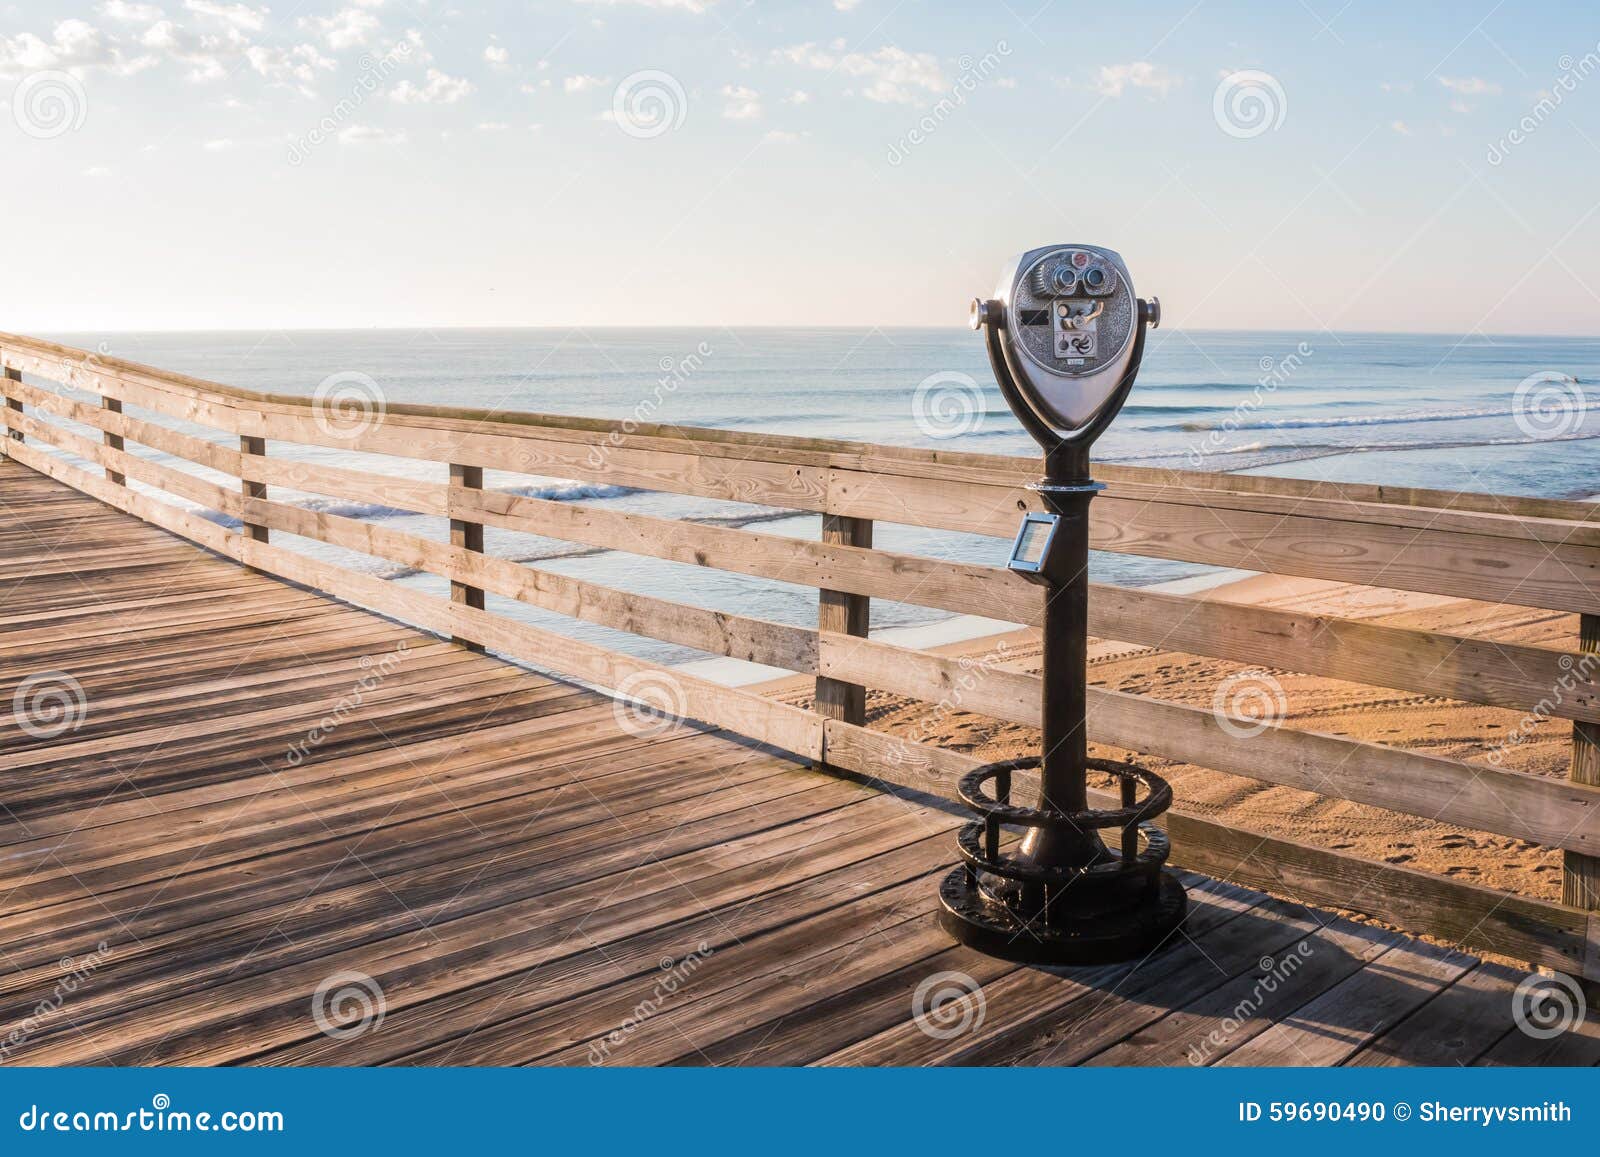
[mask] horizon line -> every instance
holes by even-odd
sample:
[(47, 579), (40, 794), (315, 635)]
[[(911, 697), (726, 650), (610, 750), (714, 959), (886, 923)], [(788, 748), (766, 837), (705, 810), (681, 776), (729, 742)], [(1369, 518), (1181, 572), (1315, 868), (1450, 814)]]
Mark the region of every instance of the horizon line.
[[(710, 329), (741, 331), (763, 330), (793, 332), (835, 330), (855, 332), (890, 331), (945, 331), (969, 328), (964, 321), (947, 324), (771, 324), (683, 323), (646, 325), (609, 323), (591, 325), (572, 323), (539, 324), (443, 325), (416, 324), (349, 326), (302, 326), (174, 328), (111, 328), (12, 330), (15, 334), (57, 335), (91, 334), (112, 336), (298, 333), (369, 333), (557, 331), (677, 331)], [(1565, 340), (1600, 340), (1600, 333), (1493, 333), (1438, 330), (1313, 329), (1164, 326), (1155, 332), (1230, 335), (1297, 335), (1320, 334), (1357, 337), (1424, 337), (1490, 341)]]

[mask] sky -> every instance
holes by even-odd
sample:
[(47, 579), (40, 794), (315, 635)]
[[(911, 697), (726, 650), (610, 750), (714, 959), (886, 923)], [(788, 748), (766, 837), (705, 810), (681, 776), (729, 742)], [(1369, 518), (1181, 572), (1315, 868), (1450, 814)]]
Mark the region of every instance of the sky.
[(1166, 324), (1195, 329), (1600, 334), (1600, 10), (1575, 3), (1179, 2), (820, 0), (549, 0), (468, 6), (437, 0), (277, 0), (269, 6), (225, 0), (0, 0), (0, 331), (547, 325), (959, 325), (972, 296), (991, 292), (1005, 258), (1040, 244), (1087, 241), (1121, 251), (1140, 294), (1162, 298)]

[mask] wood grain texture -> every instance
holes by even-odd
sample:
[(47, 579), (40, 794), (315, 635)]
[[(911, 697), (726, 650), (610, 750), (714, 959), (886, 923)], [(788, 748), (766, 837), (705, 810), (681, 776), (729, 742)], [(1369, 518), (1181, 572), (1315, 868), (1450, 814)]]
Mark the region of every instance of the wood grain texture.
[[(1283, 990), (1235, 1053), (1282, 1040), (1399, 1063), (1440, 1056), (1437, 1034), (1407, 1026), (1436, 1006), (1473, 1030), (1454, 1059), (1505, 1062), (1510, 1003), (1501, 999), (1417, 1005), (1429, 961), (1456, 958), (1388, 936), (1379, 955), (1338, 921), (1233, 885), (1189, 877), (1195, 902), (1184, 940), (1137, 964), (1041, 972), (954, 948), (933, 922), (937, 880), (951, 863), (957, 814), (928, 802), (815, 771), (778, 749), (682, 722), (639, 730), (595, 692), (539, 676), (306, 588), (334, 585), (385, 610), (538, 653), (543, 635), (496, 635), (484, 612), (346, 575), (161, 504), (24, 442), (18, 461), (0, 463), (0, 541), (28, 547), (0, 553), (0, 698), (42, 663), (75, 679), (83, 709), (54, 735), (0, 727), (0, 843), (1, 1019), (30, 1029), (4, 1042), (5, 1061), (33, 1064), (450, 1064), (963, 1063), (1049, 1060), (1067, 1023), (1085, 1059), (1115, 1059), (1121, 1050), (1182, 1063), (1182, 1033), (1255, 982), (1259, 958), (1311, 939), (1320, 962)], [(918, 1027), (917, 989), (955, 970), (983, 985), (987, 1029), (934, 1038)], [(1170, 814), (1180, 849), (1253, 872), (1295, 850)], [(826, 720), (829, 761), (931, 784), (971, 760), (942, 751), (937, 774), (915, 780), (875, 732)], [(1553, 916), (1512, 899), (1474, 907), (1475, 890), (1437, 880), (1458, 918), (1498, 945), (1508, 924), (1536, 937)], [(359, 977), (384, 1020), (341, 1036), (325, 1032), (329, 977)], [(40, 1015), (69, 956), (84, 974), (67, 1016)], [(1361, 890), (1354, 876), (1325, 886), (1344, 903)], [(183, 534), (209, 537), (218, 553), (196, 549)], [(283, 504), (248, 499), (250, 518)], [(1422, 960), (1420, 968), (1382, 969), (1384, 960)], [(539, 658), (591, 661), (582, 649)]]
[[(1600, 856), (1568, 850), (1563, 853), (1563, 902), (1581, 908), (1600, 911)], [(1569, 777), (1574, 784), (1600, 787), (1600, 723), (1588, 720), (1573, 723), (1572, 753)], [(1600, 615), (1586, 615), (1580, 617), (1579, 647), (1582, 654), (1565, 675), (1567, 679), (1600, 668)], [(1565, 679), (1551, 683), (1553, 699), (1555, 688), (1562, 687)]]
[[(864, 639), (870, 628), (870, 599), (862, 595), (821, 588), (819, 592), (818, 630)], [(815, 702), (817, 711), (826, 717), (863, 725), (866, 720), (866, 688), (860, 684), (841, 681), (818, 674), (815, 685)], [(868, 549), (872, 548), (872, 523), (866, 520), (824, 514), (822, 522), (822, 543)]]

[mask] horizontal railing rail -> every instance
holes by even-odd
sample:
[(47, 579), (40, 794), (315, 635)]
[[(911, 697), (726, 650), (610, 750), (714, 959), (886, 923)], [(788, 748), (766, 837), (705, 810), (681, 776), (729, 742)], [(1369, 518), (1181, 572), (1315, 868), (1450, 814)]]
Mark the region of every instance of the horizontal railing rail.
[[(957, 660), (865, 638), (865, 600), (881, 598), (1036, 626), (1042, 615), (1041, 590), (1001, 567), (957, 563), (869, 546), (873, 520), (1010, 538), (1019, 511), (1036, 508), (1033, 461), (798, 438), (394, 404), (356, 430), (336, 429), (312, 399), (252, 393), (27, 338), (0, 335), (7, 453), (20, 462), (247, 566), (615, 692), (641, 677), (671, 678), (675, 712), (849, 771), (949, 796), (972, 757), (868, 729), (854, 687), (934, 701), (1025, 726), (1039, 724), (1039, 677), (986, 666), (978, 679)], [(1600, 513), (1593, 504), (1104, 466), (1109, 488), (1094, 504), (1093, 545), (1100, 549), (1595, 615), (1600, 612)], [(1101, 743), (1555, 848), (1584, 862), (1600, 854), (1600, 788), (1279, 725), (1239, 731), (1210, 710), (1093, 687), (1088, 735)], [(1569, 719), (1600, 724), (1600, 681), (1582, 653), (1098, 584), (1091, 595), (1091, 632), (1107, 639)], [(1167, 817), (1186, 865), (1567, 971), (1600, 977), (1588, 911), (1250, 833), (1177, 811)], [(483, 553), (482, 526), (814, 588), (823, 594), (817, 630), (622, 590)], [(483, 489), (483, 469), (726, 499), (833, 517), (835, 530), (819, 541)], [(638, 635), (817, 677), (819, 711), (795, 707), (484, 610), (483, 593)], [(307, 538), (449, 580), (451, 596), (440, 598), (274, 545), (274, 532)], [(450, 519), (448, 543), (272, 498), (274, 487)], [(374, 454), (440, 466), (437, 482), (272, 456), (273, 441)], [(224, 443), (152, 420), (154, 416), (215, 432)], [(140, 446), (192, 467), (154, 461)], [(99, 432), (89, 438), (50, 418)], [(62, 453), (101, 468), (97, 477)]]

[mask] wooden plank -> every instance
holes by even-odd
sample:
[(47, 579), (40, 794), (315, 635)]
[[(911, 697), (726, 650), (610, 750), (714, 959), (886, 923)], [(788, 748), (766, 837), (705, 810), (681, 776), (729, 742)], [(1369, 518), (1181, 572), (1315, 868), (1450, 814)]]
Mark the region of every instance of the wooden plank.
[[(1203, 941), (1210, 932), (1254, 907), (1263, 896), (1187, 875), (1191, 906), (1182, 933), (1138, 962), (1050, 970), (1018, 967), (955, 944), (906, 968), (884, 973), (846, 991), (812, 1001), (800, 1014), (765, 1022), (743, 1032), (713, 1042), (697, 1037), (698, 1052), (678, 1058), (676, 1063), (730, 1065), (885, 1064), (903, 1066), (968, 1063), (963, 1054), (981, 1045), (998, 1055), (1008, 1055), (1015, 1041), (1040, 1025), (1047, 1025), (1073, 1000), (1134, 999), (1141, 983), (1173, 967), (1206, 967), (1199, 950), (1183, 951), (1186, 942)], [(983, 1014), (960, 1033), (926, 1033), (909, 1013), (915, 1006), (917, 990), (931, 975), (962, 972), (981, 988)]]
[[(1096, 687), (1088, 688), (1089, 739), (1137, 753), (1152, 754), (1328, 796), (1576, 851), (1600, 849), (1600, 791), (1587, 785), (1566, 784), (1519, 772), (1283, 726), (1256, 726), (1221, 718), (1217, 712)], [(836, 635), (820, 638), (819, 665), (826, 674), (1037, 727), (1040, 705), (1038, 677), (921, 653), (880, 643), (848, 640)]]
[[(819, 590), (818, 631), (865, 639), (870, 630), (870, 597), (823, 588)], [(866, 723), (866, 690), (862, 685), (844, 682), (819, 675), (816, 680), (814, 697), (817, 711), (825, 717), (859, 725)], [(822, 543), (868, 549), (872, 548), (872, 524), (869, 520), (823, 515)]]
[(1097, 637), (1397, 689), (1526, 711), (1540, 710), (1559, 717), (1600, 721), (1600, 665), (1582, 663), (1580, 654), (1497, 641), (1170, 594), (1093, 583), (1089, 601), (1090, 631)]
[[(913, 1022), (897, 1024), (819, 1059), (828, 1066), (863, 1064), (897, 1065), (1072, 1064), (1119, 1041), (1138, 1025), (1155, 1021), (1164, 1011), (1198, 999), (1258, 965), (1264, 955), (1278, 956), (1318, 930), (1316, 919), (1299, 907), (1253, 894), (1239, 895), (1214, 882), (1195, 889), (1183, 932), (1138, 961), (1056, 970), (1020, 969), (985, 987), (985, 1022), (964, 1035), (947, 1038), (931, 1037)], [(1070, 1060), (1054, 1054), (1063, 1044), (1072, 1050)]]
[(1438, 996), (1382, 1034), (1343, 1064), (1355, 1067), (1390, 1067), (1404, 1065), (1424, 1065), (1444, 1068), (1471, 1064), (1513, 1028), (1514, 992), (1522, 976), (1503, 966), (1485, 962), (1463, 975)]
[(695, 566), (709, 567), (807, 586), (949, 609), (978, 609), (1008, 621), (1034, 623), (1043, 620), (1040, 588), (1001, 568), (958, 563), (841, 544), (808, 541), (787, 536), (693, 523), (490, 491), (463, 494), (460, 507), (490, 525)]
[[(240, 451), (242, 455), (261, 457), (266, 454), (266, 441), (260, 437), (247, 435), (240, 438)], [(241, 482), (241, 492), (246, 504), (253, 500), (263, 500), (267, 498), (267, 488), (264, 484), (246, 479)], [(261, 524), (245, 520), (242, 526), (242, 533), (248, 538), (261, 543), (267, 543), (269, 533), (268, 528)]]
[(1341, 1063), (1414, 1011), (1436, 997), (1477, 963), (1473, 957), (1425, 943), (1399, 944), (1353, 975), (1216, 1061), (1223, 1066), (1249, 1065), (1278, 1067), (1333, 1066)]
[[(1600, 856), (1569, 850), (1563, 852), (1562, 900), (1565, 904), (1594, 911), (1600, 909)], [(1572, 783), (1600, 787), (1600, 722), (1588, 721), (1574, 722), (1569, 778)], [(1580, 649), (1583, 653), (1562, 681), (1552, 682), (1550, 698), (1555, 698), (1559, 689), (1574, 676), (1593, 673), (1600, 664), (1600, 615), (1587, 614), (1580, 617)]]
[[(16, 432), (26, 432), (41, 443), (68, 451), (106, 468), (108, 481), (116, 485), (125, 485), (109, 478), (113, 471), (190, 500), (207, 508), (236, 516), (242, 511), (239, 497), (204, 479), (147, 460), (92, 440), (29, 415), (7, 410), (0, 417)], [(28, 459), (18, 456), (18, 460), (29, 464)]]
[(278, 529), (395, 562), (575, 618), (717, 654), (808, 672), (816, 670), (815, 633), (786, 625), (623, 591), (591, 582), (446, 545), (356, 519), (274, 503), (251, 505), (252, 516)]
[[(363, 450), (618, 483), (853, 515), (1010, 536), (1014, 507), (1033, 504), (1021, 474), (991, 482), (1008, 459), (986, 459), (982, 483), (954, 476), (961, 456), (925, 457), (911, 474), (891, 474), (886, 468), (912, 469), (914, 461), (867, 446), (851, 446), (851, 451), (783, 454), (769, 442), (738, 445), (738, 470), (715, 465), (709, 450), (728, 445), (728, 438), (609, 436), (605, 462), (597, 467), (579, 437), (593, 443), (599, 428), (583, 430), (533, 414), (482, 414), (464, 410), (452, 419), (435, 406), (396, 406), (366, 436)], [(1169, 556), (1259, 568), (1262, 527), (1284, 521), (1276, 538), (1287, 539), (1278, 572), (1360, 581), (1359, 573), (1388, 573), (1390, 586), (1452, 594), (1500, 577), (1512, 593), (1530, 583), (1558, 594), (1567, 610), (1590, 610), (1582, 585), (1532, 553), (1517, 561), (1534, 571), (1533, 578), (1511, 579), (1477, 557), (1483, 548), (1455, 539), (1504, 537), (1553, 547), (1562, 561), (1592, 572), (1600, 528), (1575, 520), (1552, 520), (1458, 509), (1421, 509), (1392, 504), (1174, 487), (1168, 474), (1156, 483), (1128, 483), (1126, 494), (1108, 493), (1094, 509), (1098, 547), (1140, 551), (1123, 540), (1129, 510), (1143, 506), (1153, 517), (1142, 531), (1168, 540), (1195, 517), (1183, 507), (1204, 506), (1207, 532), (1181, 543), (1185, 554)], [(184, 417), (202, 413), (228, 428), (315, 445), (333, 445), (333, 438), (307, 417), (307, 400), (213, 390), (187, 397)], [(138, 378), (101, 365), (93, 384)], [(1406, 521), (1419, 534), (1416, 543), (1393, 535)], [(1012, 458), (1014, 471), (1035, 469)]]
[[(1109, 492), (1094, 508), (1096, 547), (1224, 565), (1581, 611), (1600, 613), (1600, 528), (1569, 522), (1446, 510), (1410, 515), (1383, 505), (1306, 499), (1257, 501), (1229, 490), (1189, 493), (1185, 502), (1173, 501), (1166, 486), (1127, 498)], [(848, 482), (841, 481), (861, 459), (843, 455), (843, 465), (787, 464), (746, 445), (736, 471), (701, 455), (612, 444), (598, 465), (581, 442), (562, 442), (530, 415), (487, 434), (480, 415), (445, 419), (435, 411), (429, 422), (398, 412), (366, 432), (362, 450), (669, 490), (847, 515), (1009, 536), (1017, 505), (1027, 508), (1038, 499), (1010, 482), (994, 486), (918, 474), (897, 475), (856, 470)], [(307, 416), (305, 399), (262, 401), (246, 412), (238, 399), (214, 393), (192, 397), (184, 407), (192, 418), (197, 410), (227, 428), (316, 445), (329, 445), (332, 438)], [(812, 455), (817, 463), (841, 462), (839, 456)], [(1196, 508), (1206, 513), (1197, 526)]]
[[(103, 435), (103, 444), (115, 451), (122, 451), (125, 447), (122, 435), (107, 431)], [(118, 414), (122, 413), (122, 404), (117, 398), (101, 397), (101, 407), (109, 413)], [(124, 474), (114, 471), (108, 467), (106, 473), (107, 479), (115, 484), (126, 485), (126, 478)]]
[[(891, 950), (914, 955), (916, 949), (900, 937), (912, 920), (929, 915), (937, 905), (937, 893), (922, 871), (938, 845), (925, 838), (825, 875), (752, 896), (750, 902), (676, 922), (538, 969), (520, 985), (498, 983), (429, 1008), (425, 1031), (411, 1030), (408, 1042), (382, 1041), (380, 1056), (410, 1064), (523, 1064), (604, 1063), (618, 1065), (694, 1063), (702, 1045), (716, 1038), (715, 1016), (762, 1009), (756, 989), (774, 985), (802, 994), (809, 1007), (821, 994), (813, 988), (798, 990), (791, 977), (798, 971), (836, 983), (850, 979), (830, 970), (864, 947), (863, 940), (892, 941)], [(663, 952), (674, 958), (683, 954), (693, 945), (692, 976), (677, 990), (656, 1029), (631, 1023), (642, 989), (658, 972)], [(476, 1026), (468, 1040), (443, 1038), (445, 1023), (463, 1017)], [(790, 919), (776, 919), (785, 908)]]
[(1383, 957), (1401, 941), (1398, 933), (1338, 919), (1316, 929), (1290, 949), (1261, 958), (1256, 967), (1163, 1015), (1158, 1002), (1153, 1020), (1146, 1005), (1118, 1009), (1130, 1017), (1129, 1032), (1124, 1040), (1089, 1057), (1074, 1049), (1070, 1061), (1098, 1066), (1214, 1064), (1355, 973)]
[[(483, 554), (484, 528), (481, 522), (450, 517), (450, 546), (462, 551)], [(462, 489), (482, 490), (483, 486), (483, 472), (481, 467), (469, 466), (452, 463), (449, 467), (449, 484), (453, 500), (455, 491)], [(451, 578), (451, 602), (480, 610), (485, 608), (485, 593), (483, 589)], [(480, 644), (460, 639), (453, 640), (471, 649), (482, 649)]]
[[(3, 367), (3, 384), (0, 384), (0, 390), (4, 390), (6, 399), (6, 410), (19, 416), (24, 412), (24, 404), (16, 395), (14, 383), (21, 383), (21, 370), (7, 364)], [(15, 426), (9, 426), (9, 440), (20, 442), (24, 437), (22, 430)]]
[[(813, 713), (779, 704), (754, 693), (733, 688), (525, 624), (513, 622), (470, 607), (454, 605), (370, 576), (355, 574), (265, 543), (257, 542), (98, 479), (31, 447), (23, 447), (19, 460), (82, 491), (253, 567), (437, 632), (465, 638), (611, 690), (648, 681), (664, 689), (681, 716), (723, 727), (809, 758), (821, 758), (822, 719)], [(294, 509), (251, 499), (253, 517), (269, 509)]]
[[(1095, 583), (1090, 590), (1090, 629), (1097, 637), (1227, 658), (1526, 710), (1541, 707), (1561, 716), (1600, 719), (1600, 675), (1562, 652), (1117, 587)], [(692, 565), (706, 566), (863, 596), (885, 598), (1034, 625), (1043, 622), (1040, 589), (1003, 568), (956, 564), (839, 543), (816, 543), (489, 492), (472, 498), (474, 514), (502, 527)], [(1571, 688), (1556, 701), (1549, 690), (1564, 678)]]
[[(172, 996), (120, 1033), (109, 1059), (117, 1063), (208, 1063), (310, 1039), (319, 1032), (306, 1016), (306, 997), (331, 970), (357, 967), (380, 981), (391, 1017), (427, 1001), (576, 952), (569, 927), (581, 922), (588, 943), (607, 944), (682, 915), (737, 902), (754, 888), (773, 889), (928, 836), (932, 823), (918, 821), (898, 800), (867, 798), (842, 809), (656, 860), (648, 847), (623, 846), (627, 896), (616, 898), (619, 881), (605, 876), (569, 887), (551, 886), (536, 895), (431, 927), (432, 937), (398, 936), (349, 950), (337, 951), (258, 977), (239, 977), (207, 989), (203, 1003), (182, 995)], [(31, 1063), (60, 1064), (97, 1055), (93, 1044), (74, 1034), (60, 1033), (29, 1050)]]

